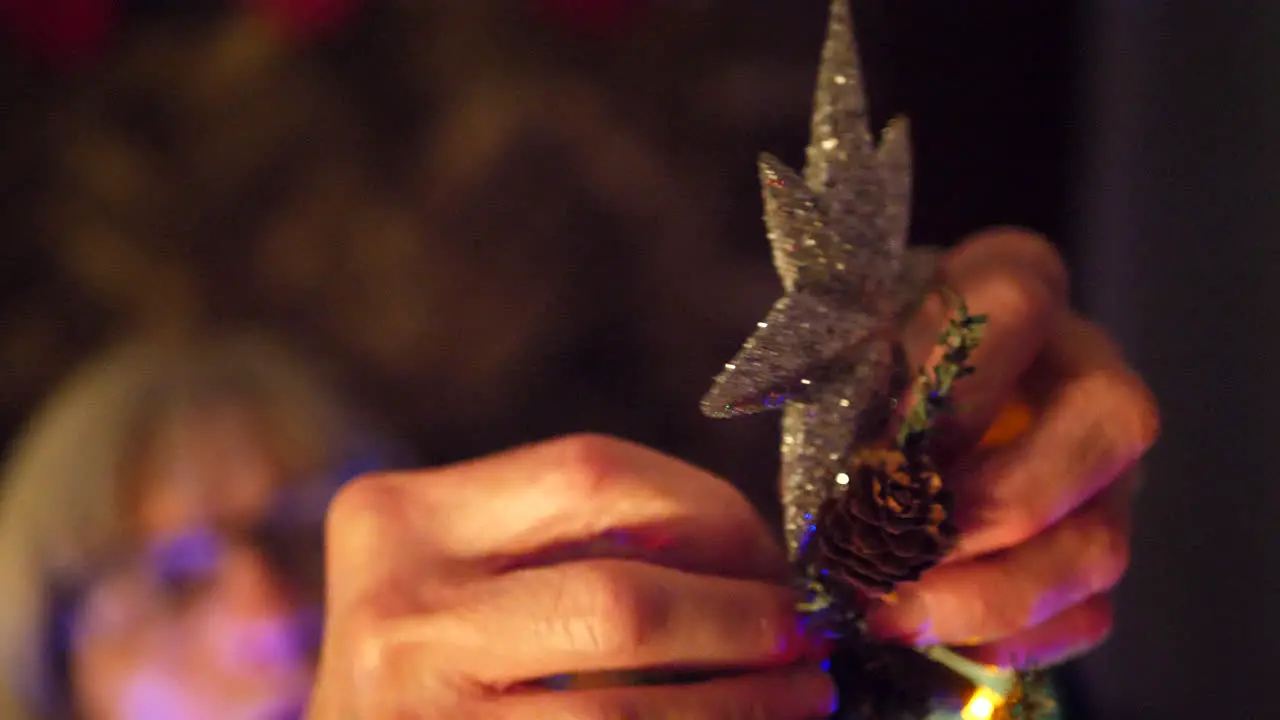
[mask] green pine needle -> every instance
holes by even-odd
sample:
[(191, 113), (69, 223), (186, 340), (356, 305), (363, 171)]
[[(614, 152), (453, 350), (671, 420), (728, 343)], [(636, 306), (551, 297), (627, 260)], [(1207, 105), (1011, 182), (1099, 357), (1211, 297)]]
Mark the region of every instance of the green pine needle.
[(946, 349), (941, 359), (931, 370), (919, 369), (914, 387), (914, 401), (907, 411), (899, 428), (897, 442), (899, 448), (919, 447), (928, 436), (941, 416), (954, 411), (949, 397), (955, 382), (975, 373), (975, 368), (967, 363), (969, 358), (981, 342), (988, 315), (971, 315), (962, 296), (944, 287), (942, 294), (955, 308), (955, 313), (938, 339), (938, 344)]

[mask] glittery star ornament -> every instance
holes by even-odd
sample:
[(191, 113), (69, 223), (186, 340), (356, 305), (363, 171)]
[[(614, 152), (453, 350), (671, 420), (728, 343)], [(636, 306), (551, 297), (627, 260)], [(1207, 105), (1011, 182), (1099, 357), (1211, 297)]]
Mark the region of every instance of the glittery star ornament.
[(793, 556), (810, 535), (821, 504), (842, 489), (840, 465), (857, 442), (880, 427), (905, 377), (905, 362), (894, 338), (903, 316), (933, 285), (937, 268), (933, 252), (906, 248), (911, 188), (911, 161), (907, 121), (899, 117), (890, 122), (876, 142), (870, 127), (848, 0), (833, 0), (815, 93), (811, 134), (803, 175), (767, 154), (759, 162), (766, 228), (784, 293), (703, 398), (703, 412), (714, 417), (729, 417), (774, 408), (782, 408), (782, 494), (787, 542)]

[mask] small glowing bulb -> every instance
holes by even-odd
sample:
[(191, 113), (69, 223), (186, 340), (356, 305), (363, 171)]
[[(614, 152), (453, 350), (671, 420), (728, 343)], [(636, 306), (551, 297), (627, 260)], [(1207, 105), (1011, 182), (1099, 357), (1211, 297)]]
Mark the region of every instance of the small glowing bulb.
[(994, 714), (994, 707), (990, 700), (984, 697), (974, 697), (966, 706), (962, 712), (962, 717), (966, 720), (989, 720)]
[(850, 481), (850, 477), (847, 473), (841, 472), (836, 475), (835, 479), (837, 484), (842, 485), (847, 485)]
[(975, 692), (961, 712), (961, 717), (965, 720), (989, 720), (994, 716), (996, 708), (1004, 703), (1004, 699), (1001, 695), (990, 688), (980, 687)]

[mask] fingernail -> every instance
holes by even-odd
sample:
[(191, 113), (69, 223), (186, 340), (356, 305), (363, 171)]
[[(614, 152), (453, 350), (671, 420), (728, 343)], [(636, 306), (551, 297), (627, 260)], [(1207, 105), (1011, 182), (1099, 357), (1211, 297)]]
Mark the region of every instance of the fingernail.
[(920, 645), (933, 644), (927, 633), (928, 617), (927, 608), (921, 595), (907, 590), (900, 590), (887, 600), (878, 600), (868, 609), (865, 619), (868, 632), (878, 639)]

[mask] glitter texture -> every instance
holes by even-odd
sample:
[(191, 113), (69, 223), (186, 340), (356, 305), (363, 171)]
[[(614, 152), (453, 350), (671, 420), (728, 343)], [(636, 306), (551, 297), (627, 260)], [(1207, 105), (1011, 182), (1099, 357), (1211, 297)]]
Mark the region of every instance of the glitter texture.
[(906, 247), (911, 188), (911, 161), (907, 122), (900, 118), (890, 121), (877, 143), (869, 128), (863, 83), (847, 0), (833, 1), (816, 88), (810, 142), (802, 175), (768, 154), (760, 158), (760, 174), (767, 234), (784, 293), (703, 399), (703, 412), (714, 417), (728, 417), (780, 407), (783, 412), (781, 454), (783, 475), (781, 485), (788, 548), (794, 555), (810, 534), (821, 502), (844, 488), (836, 478), (854, 446), (883, 427), (907, 368), (895, 338), (903, 315), (932, 287), (936, 272), (935, 254)]

